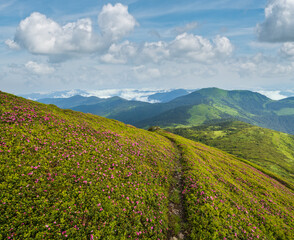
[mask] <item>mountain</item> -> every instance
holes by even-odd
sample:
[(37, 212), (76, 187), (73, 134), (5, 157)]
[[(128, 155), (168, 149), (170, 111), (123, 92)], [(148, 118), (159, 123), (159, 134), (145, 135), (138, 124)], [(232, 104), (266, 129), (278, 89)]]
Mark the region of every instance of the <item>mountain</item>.
[(131, 89), (118, 89), (84, 90), (76, 89), (74, 90), (56, 91), (50, 92), (25, 94), (21, 94), (20, 96), (28, 99), (40, 101), (39, 100), (47, 99), (48, 102), (50, 98), (51, 99), (55, 99), (57, 98), (64, 99), (72, 97), (78, 95), (86, 97), (95, 97), (104, 98), (119, 97), (123, 98), (127, 100), (140, 101), (153, 103), (156, 102), (167, 102), (172, 100), (178, 97), (186, 95), (193, 91), (189, 90), (182, 89), (166, 90), (147, 90), (141, 89), (143, 90)]
[(101, 116), (113, 118), (111, 116), (125, 111), (129, 111), (133, 109), (135, 109), (139, 107), (147, 107), (152, 104), (149, 103), (136, 101), (130, 101), (123, 99), (119, 97), (111, 97), (113, 98), (104, 99), (100, 101), (95, 104), (88, 104), (77, 106), (70, 108), (76, 111), (80, 111), (86, 113), (90, 113), (95, 114)]
[(294, 115), (293, 110), (294, 102), (294, 98), (289, 98), (278, 101), (272, 100), (258, 93), (247, 91), (228, 91), (215, 88), (210, 88), (197, 91), (185, 96), (175, 99), (167, 104), (173, 104), (178, 106), (151, 117), (135, 123), (135, 126), (141, 127), (145, 127), (156, 125), (163, 127), (188, 126), (194, 126), (203, 124), (231, 119), (235, 119), (262, 127), (292, 134), (294, 134)]
[(38, 102), (48, 104), (53, 104), (61, 108), (65, 109), (69, 109), (82, 105), (90, 105), (99, 103), (104, 101), (105, 100), (100, 98), (94, 97), (84, 97), (79, 95), (75, 95), (75, 96), (67, 98), (49, 98), (39, 99)]
[(162, 92), (156, 93), (154, 94), (149, 96), (148, 99), (151, 102), (158, 102), (163, 103), (170, 102), (170, 101), (182, 96), (188, 95), (190, 92), (188, 90), (182, 89), (176, 89), (171, 91), (160, 93)]
[[(212, 120), (234, 118), (242, 119), (244, 121), (257, 123), (253, 119), (255, 115), (265, 114), (264, 109), (264, 104), (271, 101), (270, 99), (258, 93), (247, 91), (228, 91), (216, 88), (207, 88), (196, 91), (188, 95), (176, 99), (170, 102), (170, 104), (177, 104), (179, 107), (168, 111), (149, 119), (140, 122), (138, 126), (151, 125), (167, 126), (180, 125), (199, 125)], [(182, 107), (185, 103), (186, 105), (184, 109)]]
[(169, 128), (167, 130), (184, 137), (223, 150), (238, 157), (243, 158), (272, 172), (294, 183), (294, 136), (272, 130), (251, 125), (243, 122), (235, 121), (226, 121), (224, 122), (186, 128)]
[(48, 98), (64, 98), (71, 97), (77, 95), (88, 95), (87, 91), (82, 90), (78, 89), (74, 89), (76, 90), (72, 90), (58, 91), (51, 92), (45, 93), (47, 92), (42, 93), (38, 93), (22, 94), (19, 96), (29, 99), (36, 100)]
[(54, 238), (83, 239), (168, 239), (172, 238), (201, 239), (249, 239), (293, 239), (294, 215), (294, 187), (273, 174), (247, 161), (216, 149), (172, 134), (154, 127), (154, 132), (148, 132), (120, 122), (89, 114), (60, 109), (54, 106), (38, 103), (0, 92), (0, 239), (50, 239)]
[[(240, 90), (229, 91), (216, 88), (207, 88), (199, 90), (164, 103), (155, 103), (153, 104), (134, 101), (130, 101), (117, 98), (100, 99), (94, 97), (87, 99), (80, 96), (67, 99), (53, 99), (39, 100), (42, 102), (55, 104), (63, 108), (68, 108), (87, 113), (95, 114), (124, 122), (142, 128), (146, 128), (156, 125), (163, 127), (188, 126), (195, 126), (212, 122), (234, 119), (262, 127), (292, 134), (294, 134), (294, 98), (289, 98), (278, 101), (271, 100), (265, 96), (255, 92)], [(76, 97), (77, 101), (73, 101)]]

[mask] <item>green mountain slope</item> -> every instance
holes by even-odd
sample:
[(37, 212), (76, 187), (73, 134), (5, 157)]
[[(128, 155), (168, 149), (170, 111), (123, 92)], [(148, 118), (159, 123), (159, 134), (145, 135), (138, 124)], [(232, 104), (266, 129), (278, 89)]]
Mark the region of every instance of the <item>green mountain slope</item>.
[[(244, 121), (256, 124), (260, 122), (255, 119), (256, 116), (266, 116), (270, 113), (264, 109), (264, 105), (271, 100), (260, 94), (247, 91), (228, 91), (216, 88), (209, 88), (205, 89), (202, 89), (185, 96), (178, 98), (170, 102), (170, 104), (176, 104), (180, 106), (175, 109), (167, 111), (152, 118), (139, 122), (138, 126), (142, 127), (149, 126), (156, 124), (164, 127), (168, 126), (187, 125), (189, 126), (198, 125), (214, 120), (234, 118), (242, 119)], [(186, 103), (185, 112), (185, 122), (183, 125), (183, 119), (178, 121), (179, 116), (184, 113), (182, 107), (184, 103)], [(166, 119), (165, 116), (169, 116), (169, 119)]]
[(0, 219), (0, 239), (6, 238), (19, 239), (93, 239), (134, 239), (138, 237), (148, 239), (164, 239), (167, 234), (168, 222), (168, 196), (171, 179), (171, 170), (176, 156), (174, 147), (169, 140), (156, 134), (151, 133), (111, 120), (92, 115), (88, 115), (68, 110), (62, 110), (50, 105), (40, 104), (0, 92)]
[(292, 134), (294, 134), (294, 98), (289, 98), (278, 101), (274, 101), (258, 93), (249, 91), (239, 90), (229, 91), (216, 88), (205, 88), (175, 99), (169, 102), (153, 104), (134, 101), (129, 101), (116, 97), (108, 99), (91, 98), (87, 99), (80, 96), (67, 99), (46, 99), (41, 101), (45, 103), (51, 103), (63, 108), (68, 108), (87, 113), (91, 113), (117, 120), (143, 128), (147, 128), (151, 126), (158, 125), (162, 127), (187, 126), (195, 126), (225, 119), (235, 119), (259, 126)]
[(194, 126), (222, 120), (235, 119), (262, 127), (270, 128), (274, 130), (290, 133), (294, 133), (294, 116), (293, 112), (294, 102), (294, 98), (291, 98), (278, 101), (274, 101), (258, 93), (247, 91), (240, 91), (236, 90), (232, 91), (228, 91), (216, 88), (205, 88), (185, 96), (176, 99), (167, 104), (172, 104), (177, 107), (172, 108), (154, 116), (135, 123), (135, 126), (146, 128), (149, 126), (156, 125), (164, 127), (187, 126)]
[(227, 121), (229, 122), (224, 122), (205, 125), (197, 127), (185, 128), (170, 128), (167, 130), (190, 139), (221, 149), (234, 155), (248, 160), (271, 171), (294, 183), (294, 136), (287, 134), (251, 125), (246, 123), (235, 121)]
[(151, 105), (150, 103), (141, 102), (137, 101), (130, 101), (123, 99), (119, 97), (113, 97), (108, 99), (104, 99), (98, 103), (94, 104), (82, 105), (70, 108), (76, 111), (81, 111), (85, 113), (90, 113), (101, 116), (106, 117), (112, 118), (113, 115), (123, 113), (121, 112), (129, 111), (133, 109), (137, 109), (139, 107), (147, 107)]
[[(236, 238), (293, 239), (294, 199), (293, 187), (287, 188), (280, 179), (276, 180), (268, 176), (266, 171), (252, 167), (245, 162), (224, 152), (180, 137), (160, 130), (154, 133), (132, 127), (119, 122), (92, 115), (66, 110), (62, 110), (54, 106), (37, 103), (0, 92), (0, 239), (166, 239), (183, 234), (188, 239), (232, 239)], [(178, 213), (179, 205), (183, 206), (184, 212)]]
[(68, 109), (69, 109), (82, 105), (89, 105), (96, 104), (104, 101), (102, 100), (105, 100), (97, 97), (85, 97), (78, 95), (75, 96), (67, 98), (48, 98), (40, 99), (37, 101), (42, 103), (49, 104), (53, 104), (61, 108)]
[(183, 193), (185, 201), (185, 205), (190, 234), (191, 239), (293, 239), (294, 235), (293, 228), (294, 222), (293, 213), (294, 207), (293, 203), (294, 199), (294, 193), (271, 177), (239, 160), (233, 156), (202, 144), (195, 142), (167, 132), (159, 131), (158, 132), (173, 141), (181, 151), (181, 159), (183, 166)]

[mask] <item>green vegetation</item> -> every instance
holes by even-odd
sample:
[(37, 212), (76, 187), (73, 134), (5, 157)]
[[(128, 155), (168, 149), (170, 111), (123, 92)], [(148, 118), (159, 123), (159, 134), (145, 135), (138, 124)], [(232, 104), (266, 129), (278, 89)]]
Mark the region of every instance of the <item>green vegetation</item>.
[(262, 128), (238, 121), (229, 121), (218, 123), (188, 128), (169, 128), (167, 130), (187, 138), (221, 149), (238, 157), (243, 158), (288, 180), (294, 183), (294, 136), (268, 129)]
[(294, 216), (293, 212), (294, 208), (294, 193), (289, 189), (269, 176), (239, 160), (235, 157), (221, 151), (161, 130), (157, 130), (157, 132), (170, 139), (178, 146), (182, 153), (182, 157), (184, 188), (183, 192), (185, 203), (187, 223), (189, 227), (191, 239), (294, 239)]
[(224, 152), (161, 130), (157, 127), (150, 128), (155, 132), (149, 132), (115, 121), (92, 115), (57, 108), (53, 105), (45, 105), (0, 92), (0, 239), (163, 239), (184, 233), (187, 239), (294, 239), (294, 214), (294, 191), (279, 182), (241, 160)]
[[(191, 126), (196, 126), (208, 123), (212, 121), (235, 119), (255, 125), (268, 128), (287, 133), (294, 134), (294, 98), (289, 98), (278, 101), (274, 101), (256, 92), (236, 90), (230, 91), (214, 88), (207, 88), (193, 92), (190, 94), (179, 97), (168, 102), (153, 104), (134, 101), (129, 101), (116, 97), (105, 99), (101, 99), (93, 97), (89, 98), (85, 98), (78, 96), (67, 99), (49, 99), (39, 100), (45, 103), (52, 103), (64, 108), (70, 108), (77, 111), (94, 114), (121, 121), (142, 128), (147, 128), (151, 126), (158, 125), (162, 127)], [(167, 97), (164, 93), (163, 98)], [(180, 90), (179, 96), (182, 94)]]
[(61, 110), (54, 106), (40, 104), (0, 92), (0, 235), (0, 239), (108, 239), (165, 239), (168, 229), (168, 199), (170, 183), (173, 179), (171, 173), (176, 155), (175, 149), (169, 140), (156, 134), (134, 128), (118, 122), (92, 115), (88, 115), (68, 110)]

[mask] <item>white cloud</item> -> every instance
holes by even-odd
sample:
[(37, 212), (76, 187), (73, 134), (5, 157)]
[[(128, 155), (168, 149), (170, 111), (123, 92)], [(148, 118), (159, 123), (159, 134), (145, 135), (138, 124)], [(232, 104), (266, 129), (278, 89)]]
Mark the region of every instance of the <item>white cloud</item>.
[(193, 61), (206, 63), (211, 62), (219, 57), (227, 56), (231, 55), (233, 50), (233, 46), (228, 38), (218, 36), (214, 39), (213, 43), (209, 40), (200, 36), (184, 33), (185, 34), (178, 35), (174, 41), (172, 41), (169, 47), (171, 57), (184, 59), (186, 61)]
[(146, 42), (140, 46), (137, 44), (126, 41), (120, 44), (112, 44), (107, 53), (101, 57), (101, 61), (106, 63), (123, 64), (128, 62), (132, 62), (137, 64), (154, 63), (160, 63), (165, 61), (174, 62), (180, 61), (187, 62), (211, 63), (230, 56), (233, 52), (234, 48), (229, 39), (225, 37), (218, 36), (212, 41), (201, 36), (185, 33), (177, 36), (174, 41), (168, 42), (161, 41), (155, 42)]
[(168, 45), (166, 42), (160, 41), (159, 42), (155, 42), (145, 43), (141, 51), (141, 59), (144, 61), (151, 61), (157, 63), (169, 57), (169, 52)]
[(265, 9), (265, 21), (262, 23), (257, 25), (257, 31), (258, 37), (260, 41), (271, 42), (289, 42), (294, 41), (294, 0), (270, 0)]
[(128, 7), (123, 5), (119, 3), (115, 4), (114, 6), (110, 4), (105, 5), (102, 10), (98, 17), (98, 23), (103, 35), (112, 40), (112, 41), (116, 41), (121, 39), (127, 35), (133, 30), (136, 25), (138, 25), (134, 17), (128, 13)]
[[(119, 42), (131, 32), (138, 24), (133, 16), (129, 14), (127, 6), (118, 3), (114, 5), (108, 4), (104, 6), (98, 16), (98, 24), (101, 34), (96, 33), (93, 29), (93, 25), (91, 19), (87, 18), (80, 19), (62, 26), (58, 23), (44, 15), (37, 12), (33, 13), (28, 17), (21, 21), (16, 31), (14, 41), (10, 40), (6, 41), (7, 46), (14, 49), (23, 48), (33, 54), (49, 56), (50, 62), (60, 62), (71, 57), (76, 57), (85, 54), (97, 53), (101, 62), (111, 64), (124, 64), (128, 63), (145, 64), (145, 62), (158, 63), (165, 61), (176, 61), (190, 62), (211, 63), (220, 59), (231, 55), (233, 51), (233, 46), (228, 38), (224, 37), (218, 36), (212, 41), (204, 37), (186, 33), (179, 34), (172, 42), (146, 42), (142, 44), (138, 44), (130, 41)], [(197, 26), (197, 22), (191, 22), (177, 31), (191, 30)]]
[(101, 98), (109, 98), (114, 96), (118, 96), (127, 100), (134, 100), (146, 102), (150, 102), (154, 103), (156, 101), (152, 101), (148, 100), (148, 96), (159, 92), (163, 92), (163, 90), (153, 89), (139, 89), (141, 90), (135, 89), (107, 89), (103, 90), (96, 90), (86, 91), (89, 93), (83, 95), (88, 97), (91, 96), (95, 96)]
[(213, 41), (215, 45), (215, 49), (216, 53), (222, 57), (223, 56), (230, 56), (232, 53), (234, 49), (234, 48), (229, 39), (225, 37), (222, 37), (218, 35)]
[(53, 56), (64, 55), (69, 56), (74, 54), (89, 53), (105, 50), (107, 50), (110, 45), (124, 37), (134, 29), (136, 22), (133, 16), (128, 13), (128, 8), (120, 4), (113, 5), (109, 4), (104, 6), (98, 17), (98, 22), (102, 35), (96, 34), (93, 30), (93, 26), (92, 21), (88, 18), (79, 19), (78, 21), (69, 23), (63, 26), (59, 25), (58, 23), (42, 14), (37, 12), (32, 13), (29, 17), (21, 21), (16, 31), (14, 41), (8, 39), (6, 43), (9, 47), (14, 49), (18, 46), (28, 50), (30, 53)]
[(26, 69), (27, 69), (31, 72), (37, 74), (42, 75), (53, 74), (51, 73), (55, 72), (55, 68), (49, 66), (45, 64), (33, 62), (34, 61), (30, 61), (25, 64)]
[(293, 58), (294, 56), (294, 42), (286, 42), (288, 43), (284, 43), (281, 48), (280, 51), (280, 53), (283, 54), (281, 55), (286, 57)]
[(159, 69), (154, 67), (147, 67), (144, 65), (139, 65), (141, 66), (136, 66), (132, 68), (133, 74), (136, 79), (144, 81), (144, 80), (148, 80), (157, 79), (161, 77), (161, 73)]
[(277, 79), (277, 77), (284, 77), (294, 73), (294, 63), (288, 62), (289, 63), (283, 62), (282, 63), (281, 59), (274, 57), (268, 57), (263, 55), (259, 53), (251, 57), (235, 59), (231, 64), (233, 70), (238, 72), (241, 77), (253, 77), (272, 78)]
[(5, 43), (10, 49), (19, 50), (20, 48), (20, 47), (17, 43), (12, 40), (9, 39), (5, 41)]
[(137, 50), (138, 50), (136, 45), (127, 41), (124, 42), (120, 44), (112, 44), (109, 49), (107, 54), (101, 56), (101, 61), (107, 63), (119, 64), (123, 64), (127, 62), (131, 59), (137, 54)]
[(98, 50), (101, 45), (101, 39), (93, 34), (91, 19), (81, 19), (76, 22), (66, 24), (65, 26), (61, 26), (57, 23), (44, 15), (37, 12), (34, 12), (28, 17), (20, 22), (15, 35), (14, 43), (26, 49), (30, 52), (34, 54), (52, 55), (67, 54), (89, 52)]
[(282, 96), (281, 91), (268, 91), (262, 90), (260, 91), (256, 91), (259, 93), (266, 96), (271, 99), (274, 100), (280, 100), (288, 97), (283, 95)]

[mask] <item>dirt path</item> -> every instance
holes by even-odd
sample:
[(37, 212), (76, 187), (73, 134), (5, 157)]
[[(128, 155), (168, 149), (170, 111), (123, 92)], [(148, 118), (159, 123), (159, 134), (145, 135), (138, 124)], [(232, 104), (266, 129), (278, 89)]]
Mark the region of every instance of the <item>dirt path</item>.
[[(168, 240), (180, 240), (185, 239), (188, 234), (186, 231), (185, 226), (185, 216), (184, 201), (182, 193), (183, 189), (182, 168), (181, 157), (181, 153), (179, 149), (178, 152), (179, 157), (175, 163), (175, 167), (173, 173), (174, 180), (170, 188), (169, 195), (169, 225)], [(178, 149), (176, 145), (177, 144), (174, 144), (176, 149)]]
[[(184, 197), (182, 193), (184, 189), (183, 174), (183, 166), (182, 151), (176, 144), (174, 139), (170, 137), (165, 134), (159, 133), (160, 135), (165, 137), (172, 142), (173, 146), (177, 151), (178, 156), (174, 166), (173, 173), (173, 181), (171, 184), (169, 192), (169, 211), (168, 215), (169, 225), (169, 229), (167, 237), (167, 240), (185, 240), (189, 239), (189, 230), (187, 226), (186, 215), (184, 204)], [(150, 127), (148, 131), (156, 132), (161, 131), (160, 127)]]

